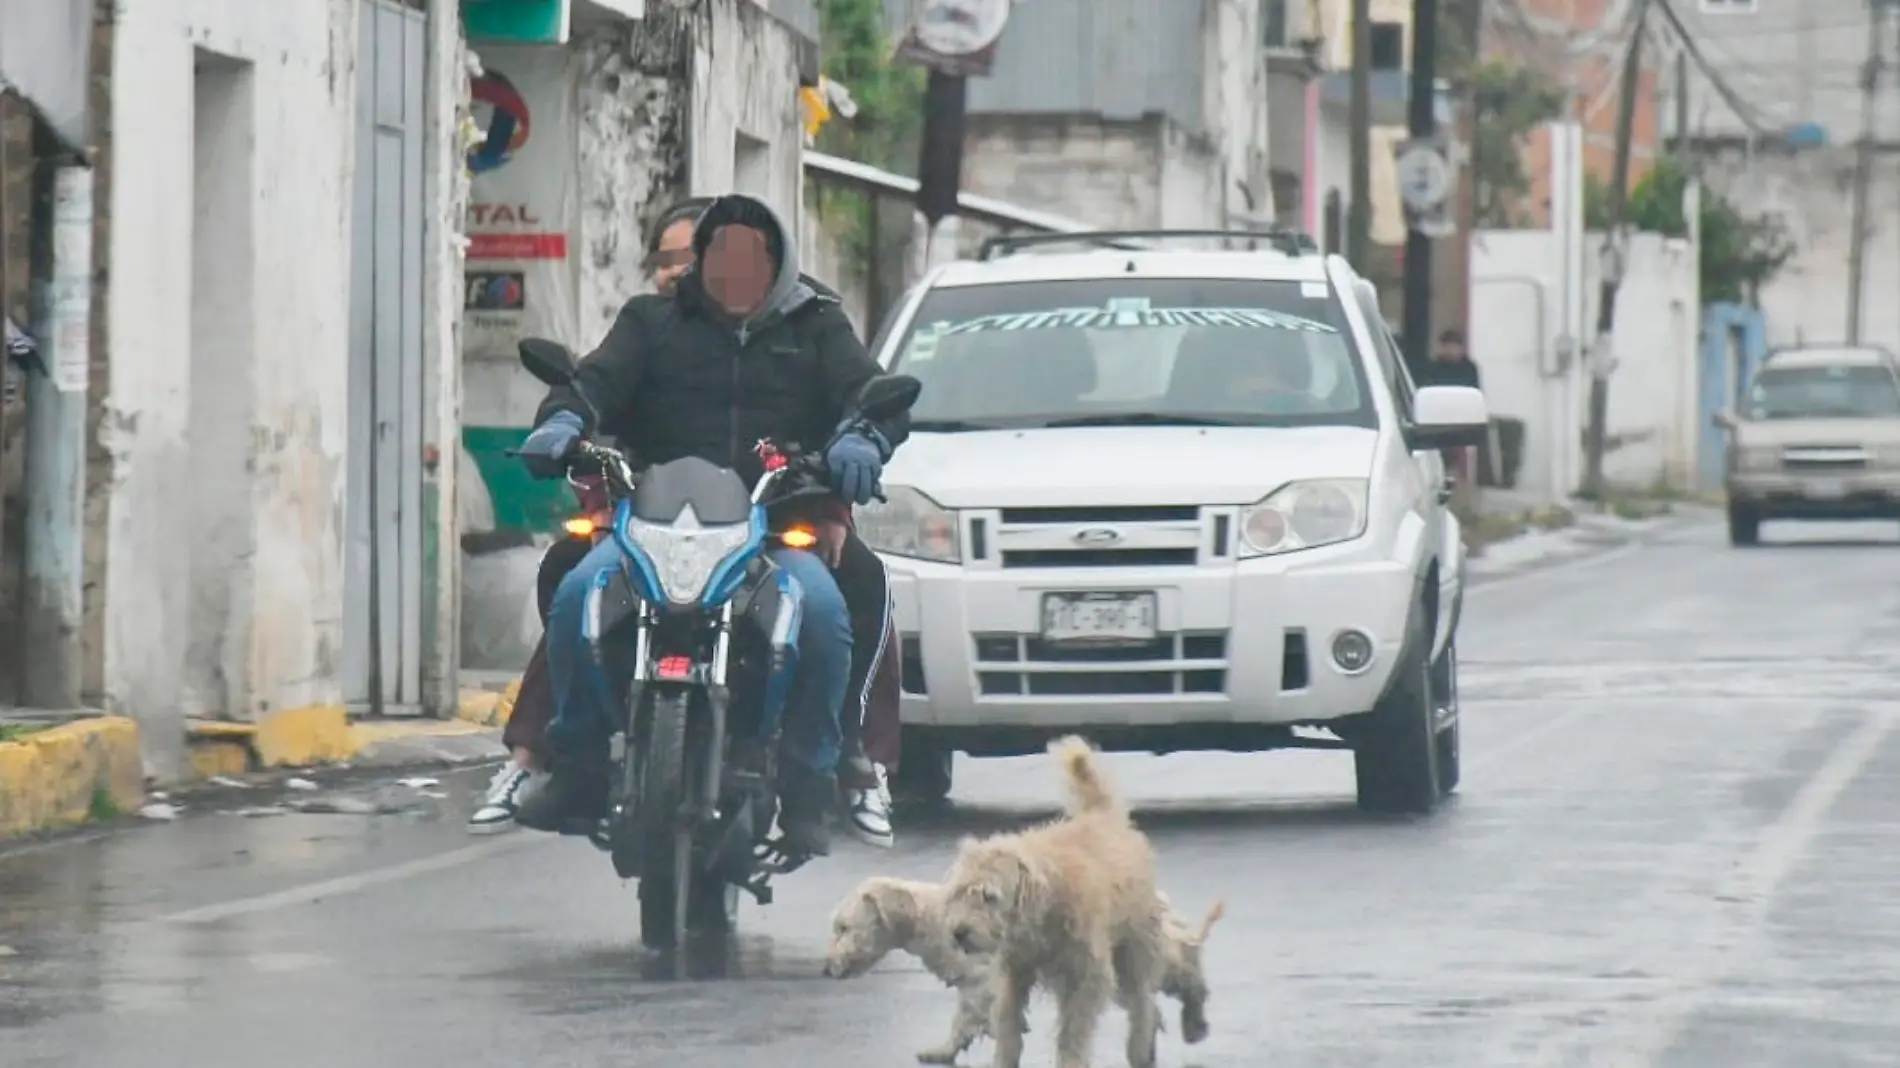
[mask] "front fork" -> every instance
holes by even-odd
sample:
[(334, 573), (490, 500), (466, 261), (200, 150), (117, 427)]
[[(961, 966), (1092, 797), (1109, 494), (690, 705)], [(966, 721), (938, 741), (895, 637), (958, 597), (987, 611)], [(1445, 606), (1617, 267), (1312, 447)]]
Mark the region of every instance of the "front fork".
[[(637, 619), (633, 677), (629, 689), (629, 740), (634, 736), (631, 728), (643, 705), (646, 686), (654, 682), (699, 686), (705, 694), (708, 717), (703, 735), (704, 749), (702, 769), (693, 791), (681, 798), (681, 811), (677, 814), (682, 826), (694, 828), (720, 818), (719, 803), (724, 771), (724, 745), (727, 734), (730, 691), (727, 680), (733, 610), (730, 604), (723, 607), (718, 618), (711, 659), (704, 665), (692, 664), (682, 677), (666, 677), (654, 659), (652, 636), (658, 624), (658, 616), (649, 604), (641, 603)], [(689, 722), (689, 738), (696, 733)]]

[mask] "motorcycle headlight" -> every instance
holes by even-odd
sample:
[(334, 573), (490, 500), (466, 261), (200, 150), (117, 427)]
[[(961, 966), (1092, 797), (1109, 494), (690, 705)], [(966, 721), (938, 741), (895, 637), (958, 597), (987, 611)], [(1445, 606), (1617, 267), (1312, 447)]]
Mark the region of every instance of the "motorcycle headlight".
[(1243, 509), (1240, 516), (1241, 557), (1248, 558), (1280, 554), (1353, 540), (1366, 532), (1368, 479), (1327, 479), (1288, 483), (1256, 505)]
[(629, 519), (626, 530), (627, 538), (652, 564), (662, 594), (673, 606), (695, 605), (704, 594), (709, 582), (720, 563), (747, 545), (753, 529), (746, 523), (704, 527), (681, 527)]
[(857, 509), (856, 528), (860, 537), (874, 550), (908, 558), (948, 563), (960, 563), (960, 538), (956, 513), (943, 508), (922, 493), (907, 487), (887, 487), (885, 503), (874, 501)]

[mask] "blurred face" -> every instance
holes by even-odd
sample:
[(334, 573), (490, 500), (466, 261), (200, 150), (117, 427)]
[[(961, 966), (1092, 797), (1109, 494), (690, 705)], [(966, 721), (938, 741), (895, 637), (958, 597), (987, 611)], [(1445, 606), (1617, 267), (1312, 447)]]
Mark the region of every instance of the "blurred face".
[(1437, 359), (1452, 361), (1466, 359), (1466, 348), (1462, 340), (1453, 338), (1454, 339), (1442, 339), (1439, 344), (1437, 355)]
[(712, 236), (701, 263), (701, 274), (707, 294), (726, 312), (735, 316), (751, 315), (761, 307), (774, 282), (774, 269), (769, 253), (765, 235), (758, 230), (736, 225), (720, 227)]
[(658, 248), (648, 257), (648, 265), (655, 286), (662, 295), (671, 296), (675, 291), (678, 281), (692, 263), (691, 247), (694, 224), (692, 220), (679, 220), (662, 232)]

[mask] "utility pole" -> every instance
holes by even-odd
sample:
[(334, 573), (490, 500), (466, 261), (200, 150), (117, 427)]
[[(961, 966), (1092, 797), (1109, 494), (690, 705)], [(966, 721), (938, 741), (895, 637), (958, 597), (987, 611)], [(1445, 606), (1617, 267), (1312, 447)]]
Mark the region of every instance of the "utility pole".
[(1349, 115), (1350, 159), (1350, 191), (1347, 218), (1347, 259), (1362, 275), (1370, 269), (1370, 152), (1371, 106), (1370, 70), (1371, 55), (1371, 0), (1351, 0), (1352, 42)]
[(1856, 148), (1852, 208), (1846, 336), (1849, 343), (1859, 343), (1861, 336), (1868, 204), (1872, 172), (1872, 152), (1876, 126), (1876, 104), (1880, 73), (1884, 65), (1884, 23), (1889, 4), (1884, 0), (1869, 0), (1869, 17), (1868, 50), (1860, 74), (1860, 87), (1862, 91), (1862, 129)]
[(1636, 0), (1630, 40), (1620, 78), (1613, 176), (1607, 208), (1608, 222), (1603, 249), (1597, 327), (1593, 345), (1586, 439), (1586, 469), (1582, 497), (1601, 501), (1605, 491), (1603, 469), (1607, 435), (1607, 391), (1612, 364), (1612, 348), (1616, 298), (1627, 252), (1625, 221), (1629, 189), (1634, 119), (1641, 72), (1641, 50), (1651, 0)]
[[(1403, 260), (1404, 303), (1402, 328), (1407, 360), (1414, 377), (1419, 376), (1429, 362), (1432, 342), (1433, 239), (1415, 225), (1408, 227)], [(1414, 0), (1410, 88), (1408, 106), (1408, 132), (1415, 142), (1431, 140), (1437, 133), (1436, 106), (1437, 0)]]

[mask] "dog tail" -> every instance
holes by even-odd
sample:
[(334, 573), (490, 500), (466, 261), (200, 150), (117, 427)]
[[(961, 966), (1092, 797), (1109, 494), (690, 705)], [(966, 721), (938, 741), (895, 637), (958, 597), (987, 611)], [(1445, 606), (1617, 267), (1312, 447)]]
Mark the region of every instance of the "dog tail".
[(1053, 742), (1048, 749), (1060, 759), (1069, 796), (1069, 808), (1072, 814), (1121, 811), (1121, 802), (1103, 778), (1095, 751), (1087, 741), (1077, 736), (1069, 736)]
[(1212, 928), (1224, 915), (1224, 900), (1217, 899), (1212, 906), (1204, 919), (1195, 939), (1196, 943), (1205, 943)]

